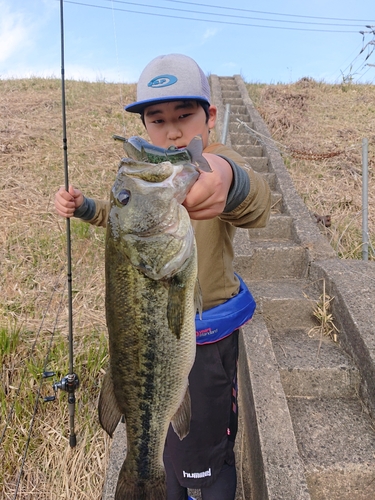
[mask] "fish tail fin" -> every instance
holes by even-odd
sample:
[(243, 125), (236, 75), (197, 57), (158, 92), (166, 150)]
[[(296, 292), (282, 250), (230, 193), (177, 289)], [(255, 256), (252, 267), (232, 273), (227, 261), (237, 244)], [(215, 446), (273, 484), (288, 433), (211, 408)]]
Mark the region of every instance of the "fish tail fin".
[(122, 414), (118, 407), (114, 392), (113, 385), (112, 376), (109, 370), (104, 377), (103, 384), (100, 392), (98, 408), (99, 420), (102, 427), (111, 437), (117, 426), (122, 416)]
[(186, 148), (190, 155), (192, 160), (191, 160), (194, 165), (200, 170), (207, 172), (213, 172), (207, 160), (203, 156), (203, 147), (202, 138), (200, 135), (196, 135), (191, 141)]
[(191, 404), (189, 388), (188, 386), (183, 400), (179, 408), (171, 420), (172, 426), (174, 430), (181, 440), (185, 438), (190, 431), (191, 409)]
[(115, 500), (166, 500), (166, 489), (165, 474), (152, 480), (139, 482), (135, 482), (120, 474), (116, 489)]

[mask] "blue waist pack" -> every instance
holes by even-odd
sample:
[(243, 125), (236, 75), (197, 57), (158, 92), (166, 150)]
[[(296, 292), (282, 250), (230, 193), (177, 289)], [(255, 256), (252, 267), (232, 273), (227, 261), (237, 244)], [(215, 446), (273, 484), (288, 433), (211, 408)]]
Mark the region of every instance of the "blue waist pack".
[(202, 313), (202, 320), (196, 313), (196, 341), (198, 345), (213, 343), (224, 338), (243, 325), (252, 318), (256, 307), (256, 303), (251, 293), (241, 278), (236, 274), (240, 282), (240, 289), (238, 294), (225, 302)]

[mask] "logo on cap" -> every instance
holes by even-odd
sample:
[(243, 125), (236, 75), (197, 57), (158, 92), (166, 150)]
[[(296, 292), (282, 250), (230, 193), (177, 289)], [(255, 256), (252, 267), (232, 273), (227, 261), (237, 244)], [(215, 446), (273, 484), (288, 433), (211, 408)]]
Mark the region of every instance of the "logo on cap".
[(148, 87), (155, 88), (161, 88), (169, 86), (174, 84), (177, 82), (177, 78), (175, 76), (166, 74), (167, 75), (160, 75), (154, 78), (148, 83)]

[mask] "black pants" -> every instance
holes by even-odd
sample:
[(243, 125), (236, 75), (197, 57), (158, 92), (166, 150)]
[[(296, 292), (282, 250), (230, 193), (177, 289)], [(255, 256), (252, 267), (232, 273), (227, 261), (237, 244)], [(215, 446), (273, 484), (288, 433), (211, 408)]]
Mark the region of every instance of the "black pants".
[(170, 426), (167, 437), (164, 455), (164, 460), (167, 476), (167, 500), (187, 500), (187, 488), (200, 489), (204, 500), (233, 500), (235, 496), (236, 482), (235, 462), (233, 448), (238, 426), (237, 392), (238, 329), (231, 335), (216, 343), (197, 346), (196, 358), (189, 377), (189, 384), (192, 406), (192, 415), (190, 431), (187, 437), (181, 441)]
[[(202, 500), (234, 500), (235, 498), (237, 481), (235, 464), (231, 465), (224, 463), (223, 467), (216, 480), (211, 486), (200, 488)], [(188, 489), (180, 485), (174, 472), (173, 466), (168, 458), (164, 457), (165, 458), (164, 462), (167, 476), (167, 500), (188, 500)]]

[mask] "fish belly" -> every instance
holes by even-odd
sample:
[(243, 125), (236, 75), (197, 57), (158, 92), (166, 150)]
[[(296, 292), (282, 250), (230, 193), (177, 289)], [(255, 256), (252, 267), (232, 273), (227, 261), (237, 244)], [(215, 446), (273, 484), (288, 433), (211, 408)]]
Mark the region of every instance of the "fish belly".
[(127, 439), (127, 454), (119, 476), (115, 500), (166, 500), (165, 475), (162, 457), (167, 431), (171, 420), (181, 439), (188, 433), (190, 419), (190, 401), (188, 391), (188, 376), (195, 358), (195, 324), (194, 293), (197, 269), (195, 251), (183, 269), (172, 278), (160, 281), (151, 279), (129, 264), (126, 258), (108, 241), (106, 263), (106, 310), (109, 338), (110, 368), (103, 386), (99, 403), (99, 416), (103, 427), (111, 434), (121, 415), (125, 415)]

